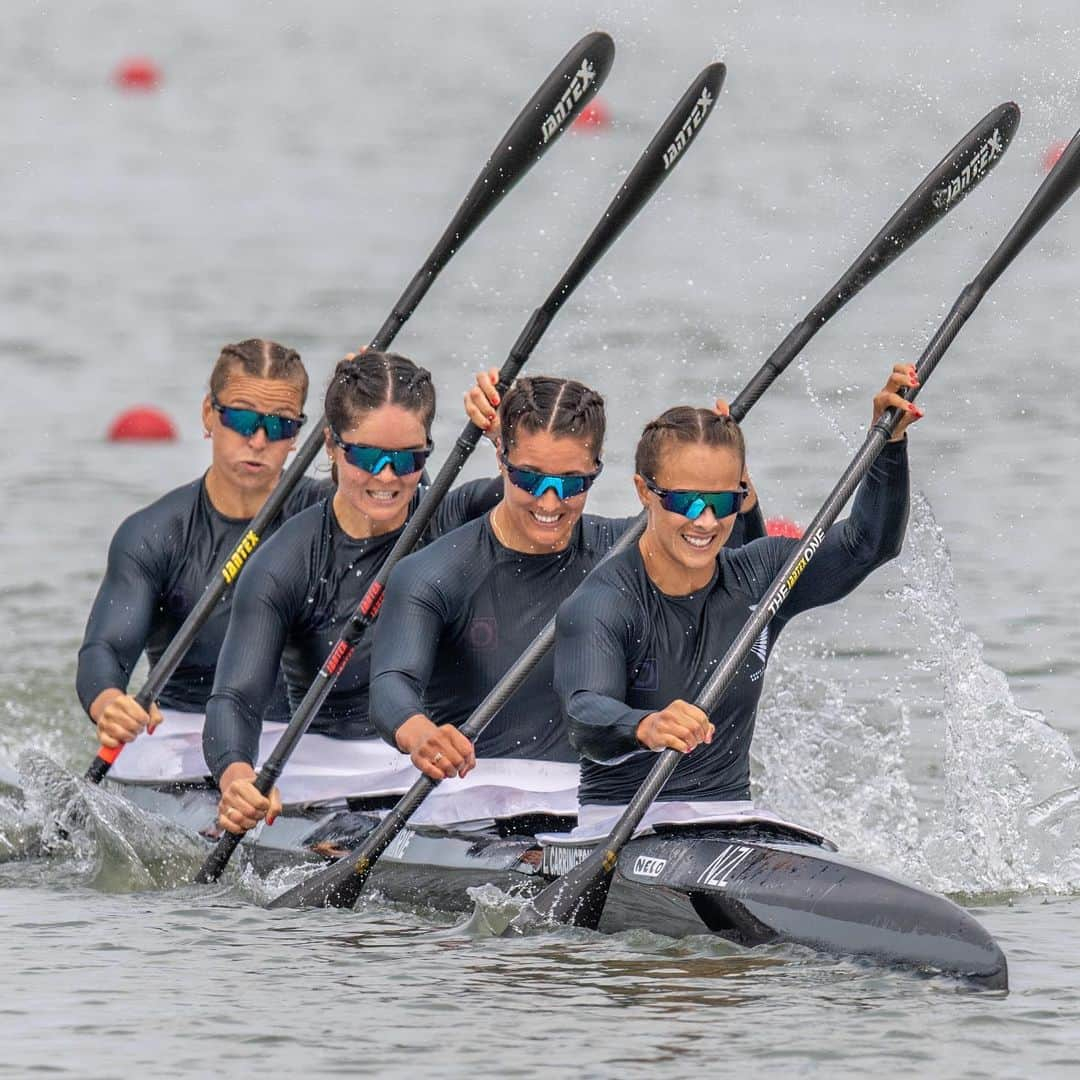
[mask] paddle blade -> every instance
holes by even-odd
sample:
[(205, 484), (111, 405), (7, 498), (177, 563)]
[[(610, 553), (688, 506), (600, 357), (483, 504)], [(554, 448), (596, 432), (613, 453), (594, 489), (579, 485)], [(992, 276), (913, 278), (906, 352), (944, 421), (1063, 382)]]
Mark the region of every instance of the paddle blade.
[(510, 923), (507, 932), (523, 933), (558, 925), (571, 925), (595, 930), (599, 925), (618, 859), (617, 852), (607, 845), (597, 849), (582, 862), (550, 884), (534, 897)]
[(318, 872), (275, 898), (268, 905), (270, 909), (324, 907), (351, 908), (358, 898), (374, 864), (374, 860), (369, 860), (363, 853), (359, 856), (351, 854)]
[(607, 33), (596, 31), (585, 35), (563, 58), (528, 102), (498, 143), (433, 252), (425, 269), (428, 274), (437, 273), (505, 195), (531, 168), (568, 128), (595, 95), (609, 73), (614, 59), (615, 43)]
[(830, 316), (968, 196), (995, 167), (1011, 143), (1020, 122), (1020, 109), (1015, 103), (1007, 102), (992, 110), (958, 142), (906, 200), (860, 255), (819, 306), (827, 311)]
[(724, 63), (713, 63), (703, 70), (693, 82), (647, 147), (572, 264), (542, 307), (546, 310), (555, 312), (642, 208), (682, 158), (710, 115), (725, 78), (726, 70)]

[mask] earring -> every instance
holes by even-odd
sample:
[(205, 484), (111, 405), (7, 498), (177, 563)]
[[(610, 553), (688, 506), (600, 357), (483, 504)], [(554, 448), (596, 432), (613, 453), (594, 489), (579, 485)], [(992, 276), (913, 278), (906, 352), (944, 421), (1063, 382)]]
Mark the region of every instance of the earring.
[(209, 439), (211, 436), (209, 429), (204, 429), (204, 439)]

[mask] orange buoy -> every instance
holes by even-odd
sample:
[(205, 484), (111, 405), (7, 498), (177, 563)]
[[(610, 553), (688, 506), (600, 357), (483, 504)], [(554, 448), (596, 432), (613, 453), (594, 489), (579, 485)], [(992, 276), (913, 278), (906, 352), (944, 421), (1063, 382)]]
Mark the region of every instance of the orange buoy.
[(117, 86), (124, 90), (145, 92), (157, 89), (161, 80), (161, 70), (153, 61), (146, 58), (130, 58), (121, 62), (114, 71), (113, 79)]
[(1068, 140), (1059, 140), (1050, 144), (1044, 152), (1042, 162), (1044, 171), (1049, 172), (1056, 164), (1062, 155), (1068, 144)]
[(611, 124), (611, 115), (609, 107), (597, 96), (585, 107), (573, 123), (572, 128), (578, 130), (598, 128), (608, 128)]
[(766, 528), (768, 535), (799, 539), (803, 534), (803, 529), (792, 520), (782, 517), (774, 517), (766, 520)]
[(177, 437), (177, 431), (172, 421), (163, 411), (151, 406), (137, 406), (126, 410), (114, 419), (107, 432), (107, 441), (174, 441)]

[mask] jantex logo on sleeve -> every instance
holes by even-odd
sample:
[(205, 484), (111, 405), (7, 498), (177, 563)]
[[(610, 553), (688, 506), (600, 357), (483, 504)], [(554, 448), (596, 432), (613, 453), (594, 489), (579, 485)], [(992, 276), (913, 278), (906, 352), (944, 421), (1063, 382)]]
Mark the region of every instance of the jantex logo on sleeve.
[(238, 544), (222, 569), (222, 573), (226, 582), (231, 584), (235, 580), (248, 556), (254, 551), (259, 542), (259, 536), (250, 529)]
[(545, 119), (542, 126), (542, 141), (546, 144), (559, 130), (571, 113), (574, 105), (578, 102), (596, 77), (596, 70), (591, 61), (586, 58), (571, 80), (555, 108)]
[(664, 153), (663, 160), (663, 165), (665, 172), (672, 166), (688, 144), (693, 133), (700, 125), (714, 100), (708, 88), (703, 88), (702, 92), (675, 139)]
[(960, 172), (948, 183), (934, 192), (932, 198), (933, 206), (939, 210), (947, 208), (968, 189), (971, 184), (985, 172), (991, 161), (1003, 153), (1005, 149), (1004, 140), (998, 128), (993, 133), (973, 155)]

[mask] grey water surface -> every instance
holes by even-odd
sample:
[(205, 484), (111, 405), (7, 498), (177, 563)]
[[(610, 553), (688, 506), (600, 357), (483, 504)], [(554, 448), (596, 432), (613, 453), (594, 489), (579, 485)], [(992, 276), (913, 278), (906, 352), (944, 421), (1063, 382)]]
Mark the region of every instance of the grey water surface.
[[(433, 369), (441, 399), (436, 445), (445, 450), (461, 425), (460, 396), (478, 367), (499, 363), (531, 311), (554, 285), (652, 133), (701, 66), (724, 58), (729, 79), (698, 145), (552, 325), (529, 369), (584, 378), (609, 400), (608, 469), (589, 501), (601, 513), (633, 510), (630, 459), (640, 425), (668, 404), (732, 397), (946, 150), (993, 105), (1014, 98), (1024, 111), (1019, 135), (998, 169), (971, 198), (830, 324), (745, 421), (752, 470), (767, 512), (807, 522), (850, 458), (890, 364), (913, 359), (1040, 182), (1045, 150), (1080, 127), (1078, 10), (1072, 0), (782, 4), (773, 2), (447, 3), (60, 3), (8, 0), (0, 17), (0, 383), (4, 429), (0, 478), (0, 765), (15, 768), (26, 749), (81, 772), (93, 748), (73, 691), (74, 656), (112, 532), (126, 514), (206, 468), (198, 411), (211, 363), (224, 342), (265, 335), (301, 349), (318, 394), (336, 358), (372, 335), (457, 206), (498, 136), (560, 55), (587, 29), (607, 28), (619, 48), (603, 97), (614, 115), (611, 129), (565, 137), (453, 260), (395, 346)], [(36, 842), (50, 809), (47, 784), (23, 807), (0, 791), (0, 1073), (13, 1076), (446, 1075), (688, 1076), (752, 1069), (757, 1076), (1074, 1076), (1080, 1068), (1080, 722), (1076, 714), (1080, 599), (1076, 422), (1080, 201), (1064, 209), (993, 289), (920, 397), (927, 415), (910, 436), (916, 500), (905, 554), (839, 607), (795, 622), (772, 665), (754, 749), (760, 800), (833, 836), (848, 853), (967, 903), (1009, 955), (1012, 993), (998, 996), (793, 949), (740, 950), (711, 940), (566, 932), (502, 942), (429, 913), (370, 904), (353, 913), (265, 911), (270, 885), (238, 877), (210, 890), (187, 885), (199, 857), (194, 841), (134, 812), (102, 816), (92, 840), (44, 858)], [(138, 402), (165, 407), (181, 431), (171, 445), (108, 445), (103, 433), (116, 412)], [(157, 93), (123, 94), (109, 80), (114, 65), (134, 53), (154, 57), (165, 73)], [(469, 475), (495, 467), (482, 448)]]

